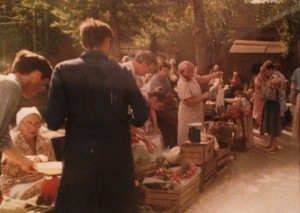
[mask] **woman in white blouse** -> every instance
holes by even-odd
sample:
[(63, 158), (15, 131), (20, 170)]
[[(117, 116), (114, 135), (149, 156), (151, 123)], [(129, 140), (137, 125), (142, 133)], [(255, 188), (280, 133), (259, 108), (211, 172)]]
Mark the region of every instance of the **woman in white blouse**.
[(195, 65), (188, 61), (183, 61), (178, 65), (178, 70), (180, 77), (177, 86), (178, 94), (180, 101), (179, 105), (178, 118), (178, 145), (182, 144), (188, 140), (188, 124), (194, 122), (203, 122), (204, 118), (203, 101), (209, 99), (209, 94), (210, 93), (206, 92), (202, 94), (200, 84), (209, 83), (211, 79), (218, 77), (222, 77), (224, 72), (218, 71), (211, 74), (202, 76), (196, 75), (195, 70)]

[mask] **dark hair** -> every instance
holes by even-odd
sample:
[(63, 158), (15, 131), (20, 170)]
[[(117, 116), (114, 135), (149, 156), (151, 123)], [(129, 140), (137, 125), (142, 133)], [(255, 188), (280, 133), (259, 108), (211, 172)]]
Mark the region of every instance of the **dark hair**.
[(164, 62), (159, 66), (159, 70), (161, 70), (163, 68), (171, 69), (171, 65), (169, 63), (165, 62)]
[(280, 63), (276, 62), (278, 63), (274, 63), (274, 69), (278, 71), (281, 71), (281, 67)]
[(152, 64), (157, 65), (157, 61), (156, 57), (154, 53), (148, 50), (142, 50), (138, 52), (137, 52), (134, 58), (134, 60), (138, 62), (139, 63), (144, 63), (148, 65)]
[(269, 69), (274, 69), (274, 64), (272, 63), (268, 64), (267, 63), (266, 67), (269, 71)]
[(152, 97), (156, 97), (159, 102), (164, 102), (166, 100), (167, 96), (165, 92), (159, 91), (154, 91), (147, 94), (149, 95), (147, 96)]
[(22, 50), (17, 53), (12, 66), (12, 73), (15, 73), (28, 74), (32, 72), (37, 70), (41, 72), (42, 74), (42, 79), (50, 79), (52, 74), (52, 68), (50, 62), (44, 57), (40, 55), (27, 50)]
[(85, 49), (93, 49), (94, 46), (99, 46), (103, 43), (105, 38), (113, 38), (113, 32), (109, 25), (101, 21), (93, 19), (94, 18), (88, 18), (80, 24), (80, 33), (82, 45)]

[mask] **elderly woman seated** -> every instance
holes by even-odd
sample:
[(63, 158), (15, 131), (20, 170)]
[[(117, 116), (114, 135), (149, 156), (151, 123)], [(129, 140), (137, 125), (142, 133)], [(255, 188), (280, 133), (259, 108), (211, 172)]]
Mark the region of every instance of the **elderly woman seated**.
[[(34, 107), (28, 107), (26, 108), (21, 108), (17, 114), (16, 121), (17, 126), (11, 131), (11, 134), (13, 142), (24, 155), (32, 159), (37, 162), (44, 161), (55, 161), (55, 156), (53, 148), (50, 140), (41, 134), (40, 129), (42, 120), (39, 111)], [(42, 182), (45, 177), (45, 175), (35, 172), (29, 173), (23, 170), (22, 167), (16, 164), (11, 161), (3, 154), (1, 162), (1, 170), (0, 185), (2, 193), (6, 196), (11, 198), (20, 199), (27, 199), (35, 196), (39, 194)]]

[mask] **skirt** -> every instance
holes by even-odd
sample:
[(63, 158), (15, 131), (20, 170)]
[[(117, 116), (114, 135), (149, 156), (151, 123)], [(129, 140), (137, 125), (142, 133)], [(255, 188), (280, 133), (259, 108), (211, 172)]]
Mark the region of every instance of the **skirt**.
[(278, 102), (266, 100), (263, 111), (262, 119), (261, 132), (262, 134), (267, 133), (269, 136), (274, 137), (279, 137), (281, 134), (281, 122), (280, 107), (280, 103)]

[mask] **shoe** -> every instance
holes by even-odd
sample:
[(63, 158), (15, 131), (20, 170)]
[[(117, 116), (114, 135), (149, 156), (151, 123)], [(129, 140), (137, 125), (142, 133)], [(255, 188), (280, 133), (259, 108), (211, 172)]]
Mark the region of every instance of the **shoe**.
[(270, 144), (269, 144), (263, 148), (267, 149), (270, 149), (272, 146), (271, 142)]
[(278, 146), (274, 146), (276, 147), (272, 147), (267, 150), (269, 151), (273, 153), (273, 152), (277, 152), (278, 150)]

